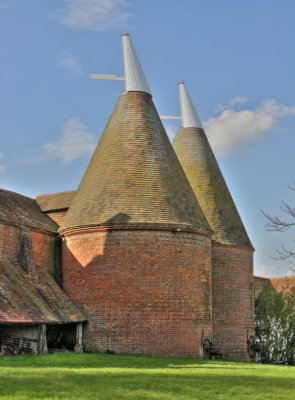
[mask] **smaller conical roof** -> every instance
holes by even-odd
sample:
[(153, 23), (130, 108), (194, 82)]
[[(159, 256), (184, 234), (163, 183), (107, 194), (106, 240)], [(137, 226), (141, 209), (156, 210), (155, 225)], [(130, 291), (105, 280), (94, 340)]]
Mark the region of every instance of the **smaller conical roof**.
[(251, 243), (227, 186), (202, 126), (193, 118), (197, 115), (183, 82), (179, 87), (181, 103), (180, 102), (183, 119), (183, 127), (178, 130), (173, 142), (173, 147), (184, 170), (204, 214), (214, 233), (213, 239), (223, 244), (228, 244), (252, 247)]
[(184, 128), (188, 127), (203, 128), (200, 120), (194, 106), (192, 101), (186, 89), (184, 82), (180, 82), (178, 83), (180, 102), (182, 125)]
[(122, 42), (123, 55), (125, 78), (125, 91), (136, 91), (143, 92), (151, 94), (151, 92), (143, 71), (136, 53), (128, 33), (121, 34)]

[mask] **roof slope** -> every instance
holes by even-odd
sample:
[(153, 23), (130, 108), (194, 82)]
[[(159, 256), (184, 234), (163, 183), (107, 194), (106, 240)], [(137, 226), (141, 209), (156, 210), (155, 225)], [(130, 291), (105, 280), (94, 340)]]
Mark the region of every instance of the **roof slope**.
[(44, 272), (39, 276), (37, 280), (33, 280), (14, 262), (8, 259), (0, 258), (0, 323), (65, 323), (86, 320), (85, 316), (76, 307), (69, 299), (48, 273)]
[(143, 92), (132, 91), (124, 93), (120, 96), (78, 189), (62, 224), (61, 229), (94, 225), (131, 224), (144, 223), (188, 226), (205, 231), (211, 231), (170, 143), (150, 95)]
[(25, 196), (4, 189), (0, 189), (0, 219), (17, 224), (18, 225), (23, 225), (35, 228), (43, 229), (49, 231), (55, 232), (58, 228), (57, 224), (53, 222), (50, 218), (43, 214), (40, 208), (35, 200)]
[(49, 194), (37, 195), (36, 200), (39, 206), (43, 212), (49, 211), (58, 210), (68, 209), (71, 203), (74, 196), (75, 192), (73, 189), (72, 191), (68, 191)]
[(205, 133), (203, 129), (194, 127), (181, 128), (177, 133), (173, 142), (173, 146), (175, 151), (203, 211), (214, 233), (213, 239), (224, 244), (231, 244), (252, 247), (251, 243), (221, 172)]

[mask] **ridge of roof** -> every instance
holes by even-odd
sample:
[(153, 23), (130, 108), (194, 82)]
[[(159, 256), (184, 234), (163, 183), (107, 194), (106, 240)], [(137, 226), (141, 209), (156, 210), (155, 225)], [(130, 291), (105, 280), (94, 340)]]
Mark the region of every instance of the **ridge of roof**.
[(189, 226), (211, 233), (211, 230), (204, 216), (168, 138), (150, 95), (141, 91), (124, 92), (120, 97), (107, 124), (69, 209), (61, 226), (60, 231), (71, 228), (96, 225), (133, 224), (163, 224)]

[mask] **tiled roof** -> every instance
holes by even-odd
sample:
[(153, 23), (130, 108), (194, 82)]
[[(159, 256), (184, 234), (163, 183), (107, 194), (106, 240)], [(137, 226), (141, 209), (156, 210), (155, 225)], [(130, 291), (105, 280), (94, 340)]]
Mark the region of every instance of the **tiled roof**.
[(69, 299), (66, 295), (47, 272), (43, 272), (37, 279), (32, 279), (24, 272), (20, 266), (8, 259), (0, 258), (0, 323), (65, 323), (85, 320), (85, 317)]
[(194, 127), (196, 128), (181, 128), (177, 133), (173, 142), (173, 146), (175, 151), (203, 211), (214, 233), (213, 239), (224, 244), (231, 244), (252, 247), (251, 243), (221, 172), (203, 129)]
[(73, 189), (72, 191), (68, 191), (49, 194), (37, 195), (36, 200), (38, 204), (43, 212), (57, 210), (68, 209), (71, 203), (74, 196), (75, 192)]
[(35, 200), (25, 196), (4, 189), (0, 189), (0, 219), (20, 225), (23, 225), (35, 228), (43, 229), (49, 231), (56, 231), (58, 227), (51, 219), (42, 213), (40, 208)]
[(209, 232), (211, 231), (185, 175), (173, 150), (150, 95), (142, 92), (124, 92), (120, 97), (110, 118), (64, 220), (61, 229), (93, 225), (132, 224), (163, 224), (187, 226)]

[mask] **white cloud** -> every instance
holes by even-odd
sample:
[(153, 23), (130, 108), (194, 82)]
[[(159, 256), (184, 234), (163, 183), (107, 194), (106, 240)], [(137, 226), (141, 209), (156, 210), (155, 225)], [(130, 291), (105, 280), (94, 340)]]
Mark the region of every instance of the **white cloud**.
[(125, 7), (129, 4), (126, 0), (64, 0), (65, 7), (60, 11), (60, 19), (63, 24), (69, 28), (86, 29), (94, 31), (104, 31), (116, 28), (121, 28), (123, 24), (129, 19), (129, 14), (125, 11)]
[[(225, 156), (245, 145), (263, 138), (264, 133), (274, 128), (280, 119), (289, 115), (295, 115), (295, 107), (289, 107), (278, 104), (274, 99), (262, 102), (260, 106), (253, 110), (247, 110), (236, 111), (232, 108), (223, 109), (217, 117), (213, 117), (204, 123), (204, 127), (211, 145), (216, 154), (221, 156)], [(237, 97), (228, 104), (240, 104), (245, 99), (241, 97)]]
[(86, 126), (81, 122), (79, 118), (72, 118), (64, 123), (60, 137), (56, 141), (52, 143), (48, 143), (43, 146), (44, 150), (52, 157), (57, 159), (65, 164), (82, 157), (86, 155), (90, 155), (93, 151), (95, 147), (97, 141), (94, 135), (88, 131)]
[(77, 75), (79, 75), (81, 74), (81, 70), (80, 65), (78, 59), (74, 56), (70, 54), (66, 54), (59, 58), (59, 64), (71, 72)]
[(236, 96), (227, 103), (229, 104), (224, 105), (218, 104), (216, 108), (216, 111), (219, 112), (227, 108), (229, 108), (241, 105), (247, 102), (249, 100), (245, 97), (241, 96)]
[(247, 102), (247, 98), (242, 96), (238, 96), (234, 97), (229, 103), (229, 106), (232, 107), (238, 105), (245, 104), (243, 103)]
[(4, 156), (1, 152), (0, 154), (0, 175), (4, 174), (6, 170), (5, 166), (3, 165), (2, 161), (4, 157)]

